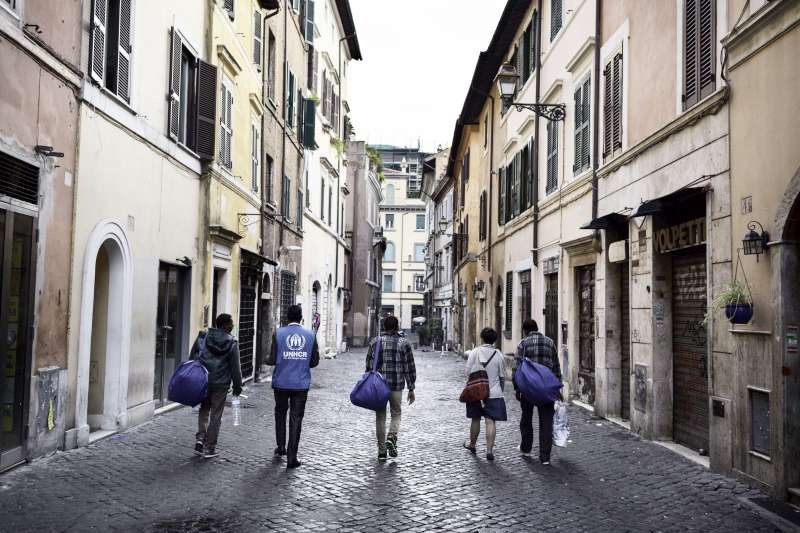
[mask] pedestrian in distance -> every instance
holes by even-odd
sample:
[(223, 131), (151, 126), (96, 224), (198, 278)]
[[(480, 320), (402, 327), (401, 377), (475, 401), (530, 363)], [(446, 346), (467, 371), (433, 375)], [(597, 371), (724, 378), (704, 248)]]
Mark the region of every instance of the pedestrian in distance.
[[(296, 468), (302, 465), (297, 458), (302, 422), (311, 381), (310, 369), (319, 365), (319, 352), (315, 333), (300, 324), (303, 318), (301, 306), (293, 305), (287, 309), (288, 325), (280, 328), (273, 334), (271, 351), (266, 364), (275, 367), (272, 378), (275, 402), (275, 429), (277, 446), (274, 451), (275, 456), (287, 456), (287, 468)], [(289, 417), (289, 435), (287, 448), (286, 435), (287, 413)]]
[[(524, 358), (547, 367), (560, 381), (562, 378), (560, 364), (556, 347), (554, 341), (539, 332), (536, 321), (529, 318), (523, 322), (523, 338), (516, 349), (514, 374), (520, 366)], [(554, 402), (537, 407), (539, 423), (539, 460), (544, 465), (549, 465), (553, 440)], [(518, 448), (521, 453), (527, 455), (531, 453), (533, 441), (533, 428), (532, 421), (534, 405), (527, 401), (514, 381), (516, 396), (521, 405), (521, 418), (520, 423), (521, 443)], [(562, 399), (560, 392), (558, 399)]]
[[(413, 351), (411, 345), (407, 339), (399, 335), (399, 324), (397, 318), (392, 315), (383, 320), (384, 332), (380, 337), (381, 341), (378, 359), (377, 371), (384, 376), (391, 390), (389, 401), (390, 419), (388, 436), (386, 430), (386, 407), (376, 412), (376, 434), (378, 445), (378, 461), (387, 461), (387, 454), (393, 458), (398, 456), (398, 449), (397, 440), (401, 420), (403, 388), (408, 387), (407, 401), (410, 406), (415, 400), (415, 391), (416, 371)], [(372, 360), (378, 338), (371, 340), (366, 359), (366, 372), (372, 370)]]
[(464, 447), (472, 453), (476, 455), (476, 445), (480, 432), (481, 417), (485, 420), (486, 440), (486, 458), (490, 461), (494, 460), (493, 452), (496, 434), (496, 421), (507, 421), (506, 405), (503, 393), (505, 385), (505, 376), (506, 369), (504, 357), (494, 346), (497, 338), (497, 334), (494, 329), (486, 327), (482, 330), (480, 336), (483, 344), (470, 351), (466, 366), (467, 375), (482, 367), (488, 375), (489, 387), (489, 396), (487, 400), (466, 403), (466, 415), (471, 421), (469, 441), (464, 443)]
[(229, 387), (233, 385), (233, 396), (238, 397), (242, 390), (242, 378), (238, 343), (231, 333), (235, 324), (230, 314), (220, 314), (215, 321), (215, 327), (200, 333), (194, 343), (190, 353), (190, 359), (199, 359), (208, 372), (208, 396), (201, 402), (198, 418), (198, 430), (196, 434), (195, 454), (208, 458), (218, 457), (216, 447), (222, 417)]

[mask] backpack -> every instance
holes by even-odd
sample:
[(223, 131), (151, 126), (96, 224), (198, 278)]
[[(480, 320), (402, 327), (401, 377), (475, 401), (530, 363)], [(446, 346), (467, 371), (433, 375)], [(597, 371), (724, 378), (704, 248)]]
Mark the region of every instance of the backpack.
[(206, 332), (201, 332), (198, 337), (199, 354), (194, 360), (186, 361), (176, 368), (170, 380), (168, 391), (168, 400), (174, 402), (193, 407), (199, 404), (207, 397), (208, 389), (208, 371), (201, 361), (202, 356), (205, 351)]
[(559, 392), (563, 385), (548, 367), (534, 362), (525, 357), (514, 375), (514, 382), (527, 401), (538, 407), (554, 402), (558, 397)]

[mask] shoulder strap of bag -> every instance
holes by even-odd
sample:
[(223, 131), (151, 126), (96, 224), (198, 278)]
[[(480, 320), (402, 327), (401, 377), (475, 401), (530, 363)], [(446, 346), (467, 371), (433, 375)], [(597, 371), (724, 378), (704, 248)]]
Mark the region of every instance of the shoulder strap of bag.
[(481, 363), (484, 369), (485, 368), (487, 367), (497, 352), (496, 348), (490, 357), (485, 363)]
[(373, 372), (377, 371), (378, 364), (378, 360), (380, 356), (381, 352), (381, 343), (383, 337), (379, 336), (376, 341), (374, 350), (373, 351), (373, 359), (372, 370)]

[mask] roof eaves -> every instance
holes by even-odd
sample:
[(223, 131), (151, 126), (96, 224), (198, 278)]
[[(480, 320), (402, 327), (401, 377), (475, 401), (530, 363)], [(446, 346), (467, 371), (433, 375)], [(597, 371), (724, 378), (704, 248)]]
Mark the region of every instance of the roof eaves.
[(351, 8), (349, 0), (335, 0), (344, 31), (350, 55), (353, 60), (363, 60), (361, 52)]

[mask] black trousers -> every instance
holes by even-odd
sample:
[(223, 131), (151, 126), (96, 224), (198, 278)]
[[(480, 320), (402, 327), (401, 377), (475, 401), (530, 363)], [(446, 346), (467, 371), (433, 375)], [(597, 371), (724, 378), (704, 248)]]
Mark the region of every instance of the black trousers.
[[(554, 403), (550, 403), (545, 405), (538, 407), (539, 431), (539, 457), (541, 461), (549, 461), (552, 447), (553, 435)], [(535, 406), (523, 397), (520, 401), (522, 411), (520, 423), (521, 441), (521, 451), (528, 453), (531, 451), (533, 443), (533, 428), (532, 419)]]
[[(287, 450), (287, 460), (290, 463), (296, 460), (300, 437), (302, 423), (308, 391), (294, 391), (290, 390), (274, 389), (275, 405), (275, 419), (276, 441), (279, 448)], [(287, 411), (289, 414), (289, 433), (288, 448), (286, 445), (286, 425)]]

